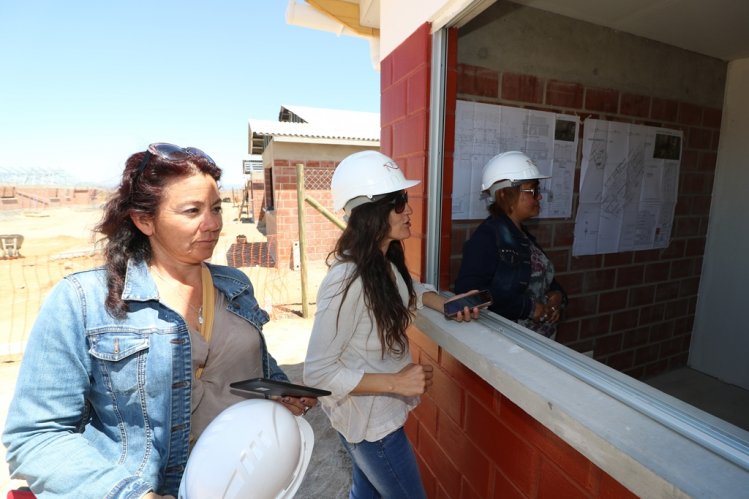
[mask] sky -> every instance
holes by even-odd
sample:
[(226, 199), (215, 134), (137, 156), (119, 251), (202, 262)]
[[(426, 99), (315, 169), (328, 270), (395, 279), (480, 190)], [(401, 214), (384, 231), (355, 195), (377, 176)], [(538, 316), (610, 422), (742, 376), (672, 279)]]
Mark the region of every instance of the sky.
[(281, 105), (292, 105), (379, 112), (379, 74), (372, 64), (367, 40), (285, 24), (286, 0), (96, 0), (0, 0), (0, 170), (62, 169), (83, 184), (116, 186), (128, 156), (157, 141), (197, 147), (209, 154), (224, 171), (222, 186), (242, 185), (242, 160), (247, 154), (247, 123), (249, 119), (277, 120)]

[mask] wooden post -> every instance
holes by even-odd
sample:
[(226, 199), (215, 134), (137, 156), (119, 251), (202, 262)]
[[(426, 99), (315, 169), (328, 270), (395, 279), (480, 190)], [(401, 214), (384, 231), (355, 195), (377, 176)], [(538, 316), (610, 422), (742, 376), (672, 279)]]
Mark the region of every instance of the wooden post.
[(301, 287), (302, 315), (305, 319), (309, 317), (309, 306), (307, 282), (306, 236), (305, 225), (304, 201), (305, 199), (305, 186), (304, 165), (299, 162), (296, 166), (297, 195), (298, 225), (300, 256)]

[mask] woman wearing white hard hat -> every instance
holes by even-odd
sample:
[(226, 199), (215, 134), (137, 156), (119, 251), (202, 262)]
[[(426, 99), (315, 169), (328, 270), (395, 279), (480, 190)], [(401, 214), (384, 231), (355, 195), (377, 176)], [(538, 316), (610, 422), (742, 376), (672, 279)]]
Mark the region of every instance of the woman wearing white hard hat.
[(490, 216), (480, 225), (464, 245), (462, 261), (454, 291), (460, 292), (470, 289), (490, 289), (493, 299), (491, 310), (547, 337), (555, 338), (557, 326), (561, 313), (567, 302), (567, 296), (560, 284), (556, 281), (554, 267), (534, 238), (526, 229), (522, 223), (539, 214), (542, 195), (539, 186), (539, 180), (549, 177), (541, 174), (530, 158), (521, 152), (511, 151), (494, 156), (484, 167), (482, 178), (482, 190), (488, 193), (492, 201), (489, 207)]
[[(319, 288), (315, 320), (304, 365), (304, 381), (308, 385), (330, 390), (332, 396), (320, 398), (320, 403), (353, 460), (353, 479), (350, 497), (420, 498), (425, 496), (414, 454), (403, 429), (408, 414), (418, 403), (418, 397), (432, 384), (432, 366), (412, 363), (406, 333), (416, 309), (424, 305), (442, 311), (445, 299), (425, 286), (413, 281), (406, 267), (402, 242), (411, 235), (411, 211), (406, 190), (420, 182), (406, 179), (396, 163), (389, 157), (374, 151), (364, 151), (348, 156), (337, 167), (331, 183), (335, 210), (344, 209), (348, 223), (329, 258), (329, 272)], [(456, 316), (459, 321), (478, 317), (478, 310), (465, 308)]]

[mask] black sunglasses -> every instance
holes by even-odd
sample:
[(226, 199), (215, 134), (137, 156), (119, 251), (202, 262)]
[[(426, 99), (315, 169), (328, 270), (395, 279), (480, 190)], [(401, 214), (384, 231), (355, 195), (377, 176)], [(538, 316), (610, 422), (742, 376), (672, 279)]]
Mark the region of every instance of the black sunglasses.
[(397, 191), (397, 192), (380, 195), (373, 196), (372, 200), (375, 202), (379, 202), (381, 201), (385, 204), (391, 205), (394, 207), (392, 209), (398, 214), (403, 213), (408, 202), (408, 193), (404, 190)]
[(167, 143), (151, 143), (148, 147), (134, 175), (134, 179), (141, 175), (150, 161), (151, 158), (155, 156), (161, 159), (165, 159), (171, 161), (180, 161), (195, 157), (205, 159), (215, 166), (216, 165), (213, 159), (205, 153), (199, 149), (192, 147), (183, 148), (173, 144)]

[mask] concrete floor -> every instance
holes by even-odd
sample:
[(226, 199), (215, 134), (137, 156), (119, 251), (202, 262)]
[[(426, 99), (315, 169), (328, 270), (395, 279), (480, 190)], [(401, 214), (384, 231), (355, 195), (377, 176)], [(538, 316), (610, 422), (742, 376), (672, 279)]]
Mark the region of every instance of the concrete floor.
[(644, 380), (645, 383), (691, 405), (711, 414), (744, 430), (749, 431), (749, 391), (736, 386), (724, 383), (713, 377), (686, 367), (678, 369)]

